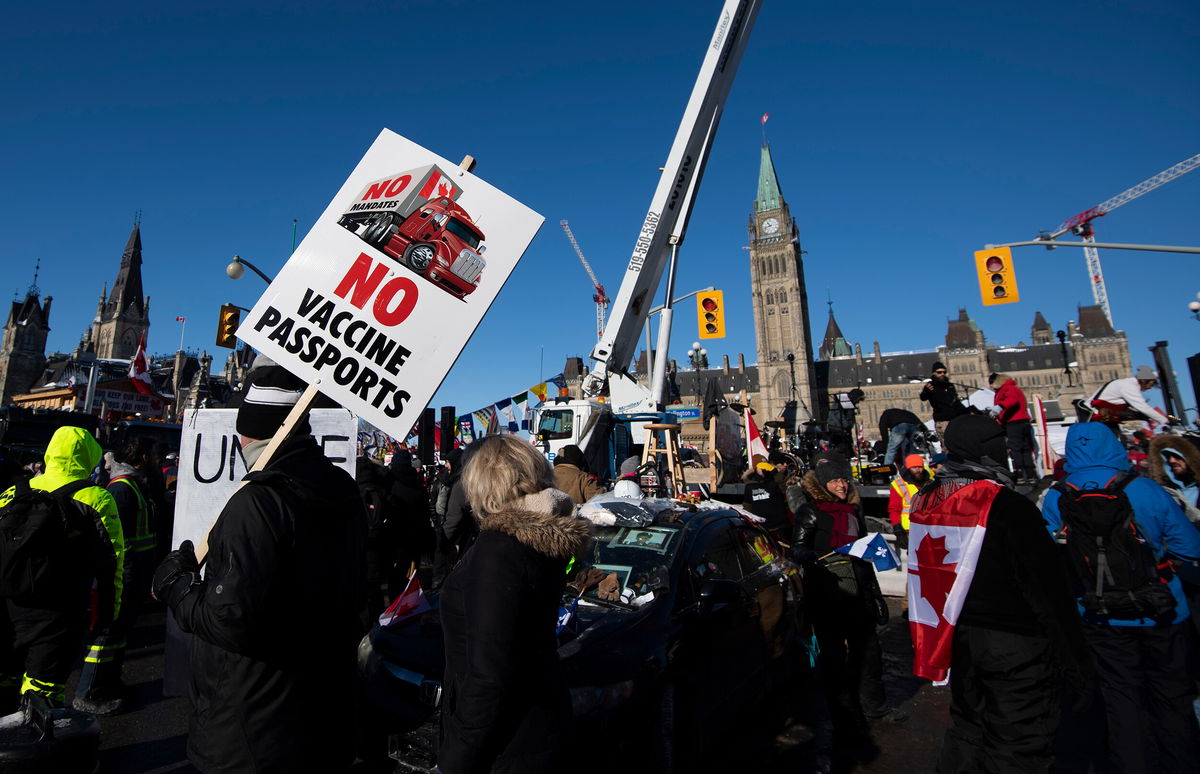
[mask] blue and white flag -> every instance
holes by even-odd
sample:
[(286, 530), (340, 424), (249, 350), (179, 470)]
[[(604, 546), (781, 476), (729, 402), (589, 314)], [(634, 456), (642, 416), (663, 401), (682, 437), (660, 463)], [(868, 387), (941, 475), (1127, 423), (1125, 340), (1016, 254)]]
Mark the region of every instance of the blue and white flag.
[(578, 606), (579, 600), (577, 596), (571, 603), (569, 607), (560, 605), (556, 630), (556, 634), (561, 634), (566, 628), (574, 626), (574, 621)]
[(868, 533), (868, 534), (854, 542), (835, 549), (835, 552), (857, 557), (872, 562), (878, 571), (885, 571), (895, 569), (900, 566), (899, 558), (881, 533)]

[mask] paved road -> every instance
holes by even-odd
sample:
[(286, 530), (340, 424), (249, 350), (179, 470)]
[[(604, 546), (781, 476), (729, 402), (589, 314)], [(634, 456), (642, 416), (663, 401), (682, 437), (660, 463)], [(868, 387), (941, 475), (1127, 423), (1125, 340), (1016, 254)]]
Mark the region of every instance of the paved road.
[[(124, 676), (129, 690), (129, 710), (115, 717), (102, 718), (100, 774), (157, 774), (194, 772), (186, 761), (187, 699), (162, 697), (162, 681), (164, 614), (159, 608), (144, 614), (131, 635)], [(948, 689), (936, 688), (911, 676), (911, 647), (900, 599), (891, 599), (892, 621), (881, 634), (885, 656), (885, 683), (889, 699), (912, 714), (906, 724), (873, 723), (873, 731), (881, 753), (872, 761), (845, 762), (840, 771), (920, 773), (932, 770), (948, 718)], [(713, 769), (728, 773), (789, 774), (806, 771), (811, 760), (811, 743), (802, 725), (778, 737), (761, 739), (754, 750), (730, 750)], [(364, 774), (368, 770), (360, 764), (354, 770)]]

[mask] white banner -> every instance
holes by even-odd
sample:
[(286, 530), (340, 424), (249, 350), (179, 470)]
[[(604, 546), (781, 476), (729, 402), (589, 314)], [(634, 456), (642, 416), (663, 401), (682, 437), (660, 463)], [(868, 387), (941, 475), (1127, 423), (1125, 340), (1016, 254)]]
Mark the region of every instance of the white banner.
[[(228, 500), (238, 488), (247, 470), (241, 451), (240, 437), (236, 430), (237, 409), (191, 409), (185, 413), (178, 464), (178, 476), (172, 549), (185, 539), (197, 544), (207, 533)], [(354, 477), (357, 439), (357, 418), (345, 409), (318, 409), (310, 412), (309, 419), (315, 438), (331, 461)]]
[(544, 220), (540, 215), (452, 163), (390, 131), (384, 129), (240, 327), (237, 336), (342, 405), (396, 438), (404, 438), (443, 380)]

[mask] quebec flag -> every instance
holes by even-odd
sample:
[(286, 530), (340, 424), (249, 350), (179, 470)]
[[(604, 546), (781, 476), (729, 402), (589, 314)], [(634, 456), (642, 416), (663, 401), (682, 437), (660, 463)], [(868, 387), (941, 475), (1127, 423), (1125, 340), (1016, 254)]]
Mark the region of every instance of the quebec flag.
[(899, 558), (881, 533), (868, 533), (868, 534), (854, 542), (835, 549), (837, 553), (848, 554), (872, 562), (878, 571), (885, 571), (895, 569), (900, 566)]

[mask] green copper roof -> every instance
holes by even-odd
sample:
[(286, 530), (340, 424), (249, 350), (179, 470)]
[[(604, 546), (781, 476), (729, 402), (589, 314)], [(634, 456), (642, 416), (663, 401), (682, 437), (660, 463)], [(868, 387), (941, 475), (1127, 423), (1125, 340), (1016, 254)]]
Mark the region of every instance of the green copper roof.
[(761, 149), (761, 159), (756, 202), (756, 211), (761, 212), (778, 209), (782, 206), (782, 197), (780, 189), (768, 144), (764, 143)]

